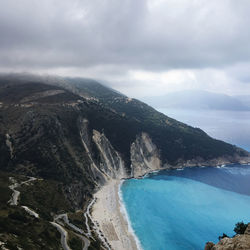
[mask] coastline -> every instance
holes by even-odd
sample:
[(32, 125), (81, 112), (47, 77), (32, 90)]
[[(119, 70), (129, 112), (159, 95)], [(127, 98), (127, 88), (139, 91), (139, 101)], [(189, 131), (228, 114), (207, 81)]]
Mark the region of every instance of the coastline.
[(94, 194), (96, 201), (93, 205), (91, 214), (92, 218), (96, 223), (106, 239), (111, 246), (112, 249), (119, 250), (129, 250), (127, 249), (135, 250), (139, 250), (141, 249), (139, 241), (133, 231), (130, 225), (129, 219), (124, 206), (120, 192), (120, 185), (122, 184), (122, 180), (116, 180), (112, 179), (107, 182), (103, 187)]
[[(201, 164), (197, 165), (187, 166), (164, 167), (157, 170), (146, 171), (143, 175), (137, 177), (125, 178), (119, 180), (111, 179), (94, 194), (94, 200), (91, 213), (91, 219), (94, 223), (96, 228), (97, 234), (101, 234), (104, 242), (108, 242), (109, 249), (118, 250), (142, 250), (140, 242), (132, 228), (131, 223), (124, 204), (120, 188), (124, 180), (128, 179), (135, 178), (141, 179), (147, 177), (151, 173), (157, 173), (160, 171), (168, 169), (171, 170), (184, 170), (184, 168), (197, 167), (203, 168), (209, 166), (206, 164)], [(237, 163), (227, 163), (211, 166), (208, 167), (223, 168), (227, 165), (233, 165)], [(244, 165), (250, 165), (250, 163), (244, 163), (238, 163)]]

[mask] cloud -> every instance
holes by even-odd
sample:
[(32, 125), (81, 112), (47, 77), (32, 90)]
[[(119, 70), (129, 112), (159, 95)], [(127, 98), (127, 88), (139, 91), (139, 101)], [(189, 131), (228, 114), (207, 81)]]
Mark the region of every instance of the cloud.
[(0, 7), (0, 70), (31, 71), (67, 74), (72, 75), (81, 75), (111, 81), (111, 85), (121, 89), (131, 88), (137, 89), (142, 85), (149, 89), (158, 81), (159, 89), (172, 90), (185, 86), (203, 88), (205, 79), (204, 74), (209, 71), (216, 75), (208, 79), (214, 80), (227, 81), (236, 83), (247, 82), (249, 78), (246, 72), (239, 66), (237, 70), (233, 69), (236, 65), (250, 65), (250, 32), (249, 28), (250, 18), (250, 0), (237, 1), (233, 0), (138, 0), (70, 0), (39, 0), (1, 0)]
[(243, 83), (250, 84), (250, 70), (249, 72), (250, 66), (250, 62), (246, 63), (240, 63), (227, 68), (228, 73), (230, 77)]

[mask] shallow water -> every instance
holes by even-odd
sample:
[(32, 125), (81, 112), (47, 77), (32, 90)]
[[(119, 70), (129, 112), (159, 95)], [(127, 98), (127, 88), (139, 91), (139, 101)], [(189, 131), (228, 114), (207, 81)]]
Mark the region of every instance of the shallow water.
[(181, 170), (175, 170), (163, 171), (150, 175), (146, 178), (137, 180), (133, 179), (125, 181), (121, 188), (123, 200), (130, 219), (132, 227), (139, 239), (144, 250), (160, 249), (173, 250), (204, 249), (205, 243), (209, 241), (217, 242), (219, 236), (225, 233), (230, 236), (234, 235), (233, 229), (235, 224), (240, 221), (246, 222), (250, 221), (250, 166), (233, 165), (220, 168), (192, 168)]

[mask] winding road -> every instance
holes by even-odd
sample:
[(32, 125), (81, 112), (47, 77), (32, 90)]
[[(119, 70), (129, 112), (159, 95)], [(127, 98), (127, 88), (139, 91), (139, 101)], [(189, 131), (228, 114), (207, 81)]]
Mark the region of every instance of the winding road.
[[(89, 233), (86, 233), (81, 229), (76, 226), (69, 221), (67, 213), (63, 213), (54, 217), (54, 221), (49, 223), (58, 229), (57, 230), (61, 233), (61, 243), (64, 250), (72, 250), (69, 246), (67, 242), (68, 238), (68, 232), (63, 228), (64, 224), (68, 225), (82, 241), (84, 243), (83, 250), (87, 250), (88, 249), (90, 245), (90, 240), (86, 237), (92, 237), (91, 232), (89, 227), (86, 213), (84, 214), (86, 219), (86, 224), (88, 232)], [(9, 187), (13, 192), (9, 201), (7, 202), (12, 206), (17, 206), (20, 193), (16, 188), (17, 188), (24, 184), (37, 180), (37, 179), (33, 177), (29, 177), (29, 179), (20, 183), (19, 183), (12, 177), (8, 177), (12, 184)], [(34, 211), (26, 206), (21, 206), (25, 211), (36, 218), (39, 218), (39, 214)], [(93, 203), (93, 200), (89, 205), (87, 211), (88, 216), (89, 214), (89, 210)], [(59, 221), (62, 219), (63, 223)]]
[(61, 243), (64, 250), (70, 250), (72, 249), (68, 246), (67, 242), (68, 234), (67, 232), (62, 226), (55, 222), (50, 222), (51, 224), (57, 228), (57, 229), (61, 234)]
[(13, 191), (13, 192), (12, 196), (8, 203), (11, 205), (13, 205), (17, 206), (18, 204), (18, 199), (20, 195), (20, 192), (14, 189), (20, 187), (21, 185), (26, 184), (33, 181), (37, 180), (37, 179), (33, 177), (29, 177), (29, 179), (25, 181), (24, 181), (19, 184), (17, 182), (13, 177), (9, 177), (10, 180), (13, 184), (8, 187)]
[[(61, 219), (66, 224), (76, 232), (78, 232), (74, 234), (77, 235), (84, 243), (84, 245), (83, 250), (87, 250), (90, 245), (90, 243), (89, 239), (83, 236), (83, 235), (87, 235), (84, 231), (73, 224), (69, 222), (68, 216), (67, 213), (63, 213), (63, 214), (58, 215), (54, 218), (54, 222), (56, 222)], [(56, 223), (57, 225), (59, 224), (57, 223)]]

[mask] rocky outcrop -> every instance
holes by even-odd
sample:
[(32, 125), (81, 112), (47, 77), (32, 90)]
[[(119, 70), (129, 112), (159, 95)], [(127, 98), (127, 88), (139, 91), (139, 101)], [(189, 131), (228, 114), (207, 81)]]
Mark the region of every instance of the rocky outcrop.
[(135, 142), (132, 143), (130, 151), (131, 155), (131, 176), (136, 177), (142, 176), (148, 172), (161, 169), (161, 162), (159, 153), (157, 148), (152, 141), (149, 135), (145, 133), (140, 133), (142, 134), (137, 136)]
[(220, 240), (219, 243), (215, 244), (211, 242), (208, 242), (205, 247), (205, 250), (245, 250), (250, 249), (250, 222), (247, 227), (244, 234), (242, 235), (237, 235), (232, 238), (230, 238), (226, 237)]

